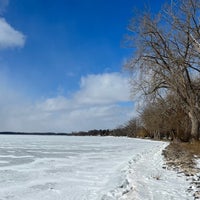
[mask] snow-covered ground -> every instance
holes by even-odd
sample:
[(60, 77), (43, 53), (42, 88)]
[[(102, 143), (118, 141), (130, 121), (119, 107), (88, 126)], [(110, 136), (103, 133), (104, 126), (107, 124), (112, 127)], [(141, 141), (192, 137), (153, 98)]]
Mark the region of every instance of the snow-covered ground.
[(168, 143), (152, 141), (126, 138), (102, 137), (80, 137), (48, 136), (8, 136), (0, 135), (0, 200), (146, 200), (168, 200), (172, 199), (174, 200), (193, 199), (186, 194), (189, 183), (185, 181), (185, 177), (177, 174), (176, 172), (166, 170), (162, 168), (163, 164), (163, 159), (161, 155), (161, 151)]

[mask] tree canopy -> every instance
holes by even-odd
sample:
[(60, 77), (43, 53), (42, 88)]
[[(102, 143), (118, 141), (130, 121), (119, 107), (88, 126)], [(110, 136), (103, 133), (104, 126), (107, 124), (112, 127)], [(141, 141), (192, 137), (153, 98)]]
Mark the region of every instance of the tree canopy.
[(131, 21), (129, 27), (129, 34), (126, 38), (126, 44), (130, 47), (134, 49), (134, 53), (125, 66), (131, 73), (132, 77), (132, 85), (134, 94), (139, 92), (144, 95), (158, 99), (158, 98), (163, 99), (170, 95), (176, 97), (176, 102), (179, 106), (188, 116), (191, 122), (191, 138), (197, 140), (199, 139), (200, 105), (200, 28), (200, 0), (176, 0), (169, 5), (165, 4), (158, 14), (154, 15), (149, 12), (145, 12), (134, 17)]

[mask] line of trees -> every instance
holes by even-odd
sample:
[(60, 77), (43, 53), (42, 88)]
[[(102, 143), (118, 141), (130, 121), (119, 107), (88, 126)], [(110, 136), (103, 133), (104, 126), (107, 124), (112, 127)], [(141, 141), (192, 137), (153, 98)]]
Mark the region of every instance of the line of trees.
[(132, 88), (133, 95), (140, 94), (147, 99), (146, 105), (142, 111), (140, 117), (145, 128), (153, 134), (170, 133), (180, 137), (192, 140), (199, 140), (200, 108), (200, 20), (200, 0), (177, 0), (163, 6), (160, 12), (155, 15), (149, 12), (146, 12), (136, 16), (131, 21), (129, 27), (129, 33), (126, 37), (125, 43), (127, 47), (133, 48), (134, 54), (128, 61), (125, 66), (130, 72), (132, 80)]

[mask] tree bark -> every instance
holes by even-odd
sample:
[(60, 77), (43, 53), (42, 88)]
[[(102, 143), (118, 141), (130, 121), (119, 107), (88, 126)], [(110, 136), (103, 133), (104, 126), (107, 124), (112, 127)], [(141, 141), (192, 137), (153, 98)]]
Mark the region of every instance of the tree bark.
[(199, 140), (199, 121), (194, 111), (193, 110), (189, 112), (189, 116), (191, 121), (191, 127), (192, 125), (191, 130), (191, 140)]

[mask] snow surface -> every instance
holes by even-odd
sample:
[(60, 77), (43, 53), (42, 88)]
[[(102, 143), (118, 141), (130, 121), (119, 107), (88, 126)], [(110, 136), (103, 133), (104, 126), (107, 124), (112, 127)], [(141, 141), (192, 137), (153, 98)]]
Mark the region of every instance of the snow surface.
[(176, 172), (163, 169), (163, 159), (161, 155), (162, 149), (166, 147), (168, 143), (127, 138), (101, 137), (80, 137), (48, 136), (13, 136), (0, 135), (0, 200), (146, 200), (164, 200), (193, 199), (186, 194), (189, 183), (185, 181), (185, 177), (177, 174)]

